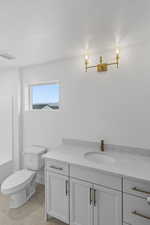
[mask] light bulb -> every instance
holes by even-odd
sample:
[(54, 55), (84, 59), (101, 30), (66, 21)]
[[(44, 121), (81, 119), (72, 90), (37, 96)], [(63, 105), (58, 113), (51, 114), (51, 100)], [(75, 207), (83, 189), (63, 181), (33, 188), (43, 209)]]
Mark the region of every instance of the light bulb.
[(88, 61), (89, 57), (88, 55), (85, 55), (85, 60)]
[(89, 61), (89, 56), (87, 55), (85, 55), (85, 71), (87, 72), (89, 62), (88, 59)]
[(116, 54), (119, 55), (119, 49), (116, 49)]

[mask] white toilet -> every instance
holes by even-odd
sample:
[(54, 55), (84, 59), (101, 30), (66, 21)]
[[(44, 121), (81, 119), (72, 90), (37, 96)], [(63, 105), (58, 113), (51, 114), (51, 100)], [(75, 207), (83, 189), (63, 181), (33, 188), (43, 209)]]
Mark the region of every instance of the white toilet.
[(35, 146), (31, 146), (30, 148), (26, 148), (24, 152), (24, 167), (27, 169), (23, 169), (16, 172), (11, 175), (2, 183), (1, 187), (1, 191), (2, 193), (10, 196), (10, 200), (9, 204), (10, 208), (17, 208), (21, 206), (27, 202), (32, 196), (35, 192), (36, 184), (36, 176), (37, 172), (41, 170), (43, 168), (44, 164), (42, 157), (43, 154), (47, 152), (45, 147)]

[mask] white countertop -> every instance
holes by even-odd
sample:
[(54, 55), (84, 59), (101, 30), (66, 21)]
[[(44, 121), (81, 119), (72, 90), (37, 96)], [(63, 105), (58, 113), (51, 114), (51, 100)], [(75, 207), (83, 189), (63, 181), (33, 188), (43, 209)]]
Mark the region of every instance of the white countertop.
[(87, 167), (89, 168), (107, 172), (122, 176), (145, 180), (146, 181), (150, 181), (150, 156), (141, 155), (134, 152), (130, 153), (122, 150), (118, 151), (119, 150), (106, 150), (106, 152), (100, 154), (103, 154), (111, 156), (115, 159), (115, 163), (97, 163), (90, 161), (84, 157), (84, 154), (88, 152), (92, 152), (99, 151), (98, 147), (94, 146), (82, 145), (74, 144), (68, 143), (70, 144), (63, 144), (56, 148), (50, 151), (43, 156), (46, 159), (51, 159), (65, 162), (76, 165)]

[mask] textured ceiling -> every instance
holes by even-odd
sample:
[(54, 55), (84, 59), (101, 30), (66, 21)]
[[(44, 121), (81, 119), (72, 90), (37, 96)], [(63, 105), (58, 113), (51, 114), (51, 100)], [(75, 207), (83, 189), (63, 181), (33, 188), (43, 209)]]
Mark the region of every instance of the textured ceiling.
[(76, 0), (12, 0), (0, 0), (0, 52), (8, 52), (12, 54), (17, 58), (13, 61), (8, 61), (0, 58), (0, 66), (7, 66), (14, 65), (23, 66), (31, 64), (35, 64), (58, 59), (77, 56), (81, 55), (87, 47), (93, 52), (113, 49), (117, 45), (124, 47), (143, 42), (149, 42), (150, 38), (150, 0)]

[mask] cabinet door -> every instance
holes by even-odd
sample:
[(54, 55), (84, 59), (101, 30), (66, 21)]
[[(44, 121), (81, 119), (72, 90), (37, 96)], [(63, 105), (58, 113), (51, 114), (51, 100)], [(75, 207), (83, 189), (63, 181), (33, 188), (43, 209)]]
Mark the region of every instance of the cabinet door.
[(92, 189), (93, 185), (89, 183), (74, 179), (71, 179), (70, 184), (70, 224), (73, 225), (92, 225), (93, 223), (93, 212), (92, 195)]
[(68, 181), (68, 177), (54, 173), (47, 172), (46, 189), (46, 202), (47, 214), (60, 220), (66, 223), (69, 223), (69, 198)]
[(100, 186), (94, 185), (94, 225), (122, 225), (122, 201), (121, 192), (113, 190), (106, 188)]

